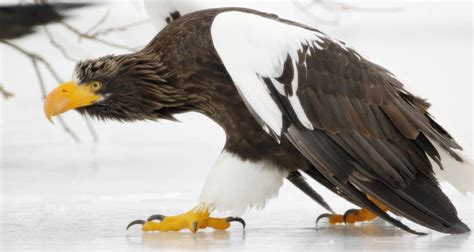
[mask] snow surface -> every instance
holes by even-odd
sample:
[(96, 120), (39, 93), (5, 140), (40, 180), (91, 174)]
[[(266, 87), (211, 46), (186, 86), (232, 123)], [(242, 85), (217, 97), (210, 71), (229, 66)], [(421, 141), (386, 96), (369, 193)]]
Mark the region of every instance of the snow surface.
[[(323, 223), (315, 228), (314, 219), (325, 211), (285, 181), (279, 197), (271, 201), (265, 210), (251, 212), (243, 216), (249, 225), (244, 233), (237, 224), (227, 232), (206, 231), (193, 235), (186, 232), (141, 234), (137, 227), (125, 233), (125, 227), (130, 221), (157, 213), (176, 214), (190, 209), (196, 202), (207, 174), (224, 145), (224, 132), (209, 119), (197, 114), (179, 116), (183, 123), (154, 122), (131, 124), (94, 122), (100, 137), (99, 144), (93, 144), (82, 119), (74, 112), (65, 117), (83, 140), (80, 144), (75, 143), (57, 126), (50, 125), (43, 115), (40, 90), (29, 60), (1, 44), (0, 79), (6, 89), (15, 93), (17, 97), (7, 101), (0, 99), (0, 112), (1, 242), (0, 250), (107, 250), (111, 251), (153, 249), (251, 250), (324, 251), (354, 250), (377, 251), (382, 250), (473, 251), (474, 239), (470, 234), (446, 235), (432, 231), (429, 236), (419, 237), (403, 232), (379, 220), (372, 223), (354, 226), (329, 226)], [(343, 14), (338, 25), (321, 24), (316, 19), (312, 25), (336, 38), (345, 41), (364, 55), (391, 70), (407, 85), (408, 89), (428, 99), (433, 104), (432, 113), (454, 136), (465, 148), (467, 152), (472, 153), (472, 96), (472, 7), (470, 3), (449, 4), (424, 2), (416, 4), (397, 4), (405, 9), (399, 12), (356, 12)], [(119, 25), (142, 19), (129, 4), (123, 3), (82, 11), (69, 21), (86, 30), (101, 18), (109, 7), (113, 7), (106, 25)], [(19, 45), (47, 56), (65, 79), (71, 76), (74, 64), (64, 59), (43, 34), (16, 41)], [(68, 46), (72, 56), (88, 58), (124, 52), (85, 41), (79, 44), (76, 37), (56, 25), (52, 29), (58, 41)], [(114, 42), (142, 47), (155, 35), (154, 28), (150, 23), (123, 33), (111, 34)], [(461, 218), (474, 229), (473, 198), (461, 195), (447, 185), (444, 189), (457, 207)], [(319, 185), (314, 186), (339, 213), (355, 206), (335, 196)], [(58, 84), (47, 75), (48, 89)], [(430, 231), (415, 224), (404, 221), (417, 230)]]

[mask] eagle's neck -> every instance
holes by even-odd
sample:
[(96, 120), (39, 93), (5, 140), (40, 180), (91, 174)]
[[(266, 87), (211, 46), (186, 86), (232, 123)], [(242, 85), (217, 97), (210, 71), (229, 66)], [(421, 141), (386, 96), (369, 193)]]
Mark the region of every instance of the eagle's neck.
[(273, 137), (267, 134), (255, 120), (242, 99), (232, 79), (214, 48), (209, 28), (213, 21), (214, 17), (219, 10), (197, 13), (177, 20), (168, 25), (145, 49), (160, 56), (160, 62), (168, 69), (171, 76), (168, 80), (185, 95), (186, 99), (183, 106), (179, 106), (180, 112), (198, 112), (212, 119), (224, 129), (227, 138), (225, 150), (230, 153), (236, 155), (246, 161), (269, 161), (273, 163), (278, 163), (278, 167), (292, 169), (296, 167), (303, 167), (307, 165), (304, 160), (294, 147), (285, 138), (278, 144)]

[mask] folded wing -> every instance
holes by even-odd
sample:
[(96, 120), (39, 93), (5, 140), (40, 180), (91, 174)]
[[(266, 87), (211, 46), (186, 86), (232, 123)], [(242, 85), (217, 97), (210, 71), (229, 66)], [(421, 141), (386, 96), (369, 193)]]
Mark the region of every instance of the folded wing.
[[(234, 10), (221, 13), (214, 20), (211, 33), (215, 48), (249, 110), (262, 127), (278, 141), (286, 136), (323, 176), (356, 204), (373, 211), (386, 220), (410, 232), (415, 232), (380, 209), (368, 199), (366, 195), (371, 195), (389, 207), (395, 213), (427, 227), (446, 233), (460, 233), (469, 231), (468, 227), (460, 221), (453, 205), (440, 189), (433, 169), (433, 165), (445, 171), (472, 173), (472, 169), (459, 153), (460, 148), (447, 132), (431, 118), (427, 111), (429, 104), (406, 91), (401, 83), (387, 70), (366, 60), (360, 55), (340, 42), (314, 29), (270, 15), (244, 10)], [(461, 191), (473, 191), (464, 180)], [(456, 164), (461, 167), (443, 167), (446, 163)], [(456, 186), (457, 181), (449, 181)]]

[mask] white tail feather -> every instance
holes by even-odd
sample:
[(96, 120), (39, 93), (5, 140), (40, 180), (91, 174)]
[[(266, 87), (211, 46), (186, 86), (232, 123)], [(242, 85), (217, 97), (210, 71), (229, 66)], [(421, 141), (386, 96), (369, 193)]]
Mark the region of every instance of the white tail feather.
[(430, 141), (439, 153), (443, 169), (440, 168), (434, 161), (430, 159), (435, 173), (437, 178), (441, 181), (446, 181), (454, 187), (460, 192), (466, 196), (468, 192), (470, 193), (474, 193), (474, 161), (467, 155), (461, 151), (455, 150), (453, 151), (462, 158), (464, 162), (460, 162), (455, 159), (445, 150), (434, 141), (430, 140)]

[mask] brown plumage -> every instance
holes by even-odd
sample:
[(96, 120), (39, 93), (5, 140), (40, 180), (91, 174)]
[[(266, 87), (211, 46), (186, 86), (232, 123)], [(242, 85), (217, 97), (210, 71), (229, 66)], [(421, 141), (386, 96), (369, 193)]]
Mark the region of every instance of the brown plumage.
[[(441, 190), (435, 177), (429, 157), (440, 164), (440, 155), (431, 141), (439, 145), (456, 159), (462, 160), (454, 151), (461, 148), (444, 129), (434, 121), (427, 111), (429, 104), (406, 91), (401, 83), (387, 70), (368, 61), (351, 49), (346, 50), (330, 39), (323, 40), (322, 49), (304, 45), (298, 53), (298, 61), (307, 63), (293, 66), (291, 56), (284, 62), (281, 76), (273, 78), (284, 85), (285, 94), (279, 93), (272, 84), (272, 76), (261, 76), (271, 95), (282, 112), (284, 125), (281, 138), (276, 131), (269, 135), (261, 127), (266, 125), (242, 98), (214, 46), (210, 30), (215, 16), (223, 12), (236, 11), (250, 13), (279, 22), (314, 31), (314, 29), (269, 15), (246, 9), (214, 9), (183, 16), (172, 22), (141, 51), (133, 54), (106, 57), (80, 63), (76, 69), (77, 80), (80, 84), (98, 80), (105, 85), (98, 93), (105, 98), (92, 106), (82, 107), (79, 111), (101, 119), (110, 119), (122, 121), (173, 119), (173, 115), (191, 111), (202, 113), (217, 122), (225, 131), (227, 138), (225, 150), (236, 155), (242, 159), (254, 162), (263, 161), (270, 162), (278, 169), (292, 172), (291, 180), (309, 194), (307, 186), (302, 181), (298, 170), (302, 171), (339, 195), (362, 207), (367, 208), (386, 220), (410, 232), (415, 232), (383, 211), (368, 199), (367, 194), (375, 197), (397, 214), (440, 232), (453, 233), (468, 232), (469, 228), (459, 220), (455, 208)], [(288, 99), (295, 92), (314, 129), (308, 129), (298, 120), (298, 116)], [(298, 76), (299, 88), (295, 91), (290, 83)]]

